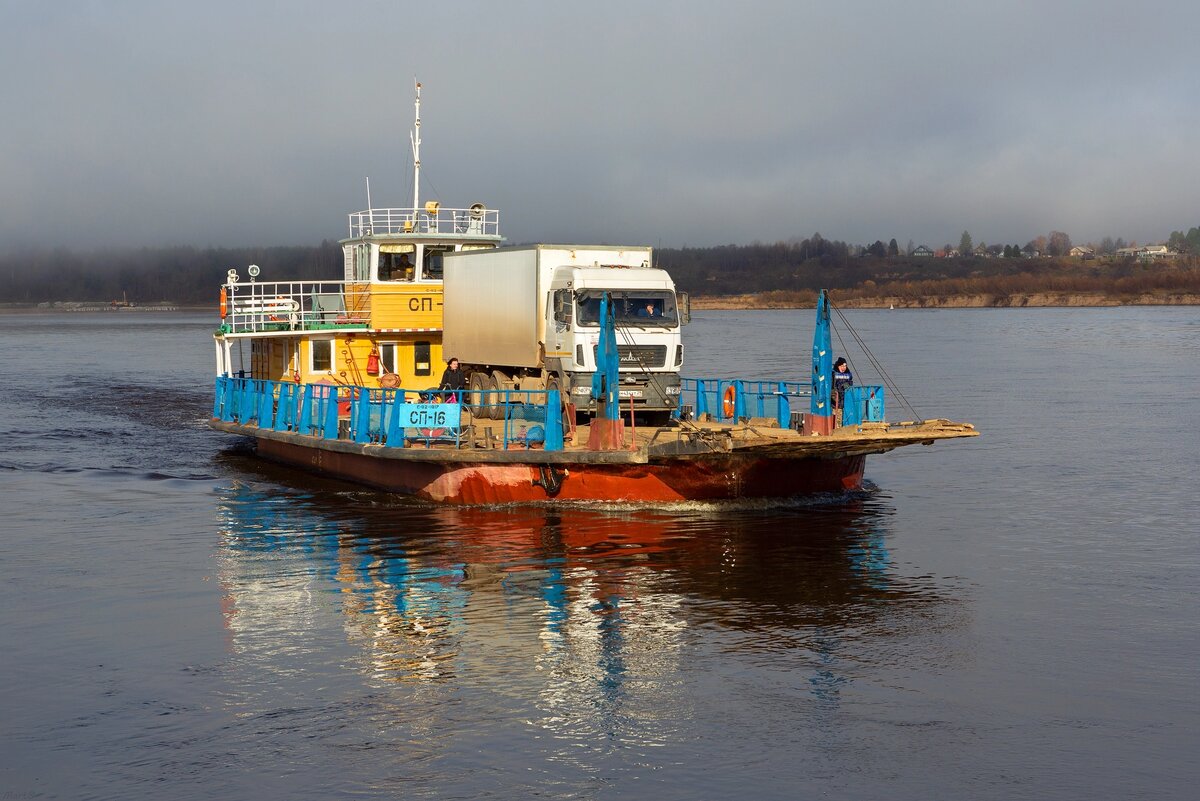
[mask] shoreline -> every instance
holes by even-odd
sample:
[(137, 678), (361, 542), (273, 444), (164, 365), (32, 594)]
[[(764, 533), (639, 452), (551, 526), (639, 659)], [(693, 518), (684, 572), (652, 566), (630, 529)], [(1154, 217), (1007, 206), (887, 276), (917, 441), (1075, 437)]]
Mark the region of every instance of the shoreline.
[[(916, 298), (892, 296), (839, 298), (837, 291), (830, 291), (832, 303), (843, 309), (1075, 308), (1133, 306), (1200, 306), (1200, 293), (1145, 293), (1134, 296), (1114, 296), (1103, 293), (1040, 292), (1008, 294), (991, 294), (987, 293), (932, 295)], [(811, 309), (815, 304), (815, 292), (811, 298), (796, 297), (802, 293), (766, 292), (723, 296), (690, 296), (691, 310), (740, 310)], [(142, 306), (118, 307), (80, 302), (63, 302), (49, 306), (38, 304), (0, 304), (0, 314), (49, 313), (77, 312), (82, 313), (140, 313), (205, 312), (209, 307), (184, 304), (158, 304)]]
[[(832, 303), (843, 309), (890, 309), (987, 308), (1071, 308), (1137, 306), (1169, 306), (1200, 305), (1200, 294), (1188, 293), (1146, 293), (1134, 296), (1114, 296), (1103, 293), (1038, 292), (1006, 295), (992, 294), (932, 295), (915, 298), (889, 296), (839, 299), (837, 291), (830, 291)], [(816, 299), (790, 297), (784, 298), (772, 297), (774, 292), (730, 296), (692, 296), (690, 302), (692, 310), (752, 310), (813, 308)]]

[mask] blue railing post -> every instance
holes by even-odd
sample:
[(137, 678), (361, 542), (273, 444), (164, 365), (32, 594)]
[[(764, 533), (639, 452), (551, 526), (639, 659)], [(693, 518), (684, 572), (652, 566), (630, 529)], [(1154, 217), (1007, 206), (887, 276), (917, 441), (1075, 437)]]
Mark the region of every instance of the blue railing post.
[(298, 425), (298, 431), (303, 434), (311, 434), (312, 418), (313, 384), (307, 384), (304, 387)]
[(223, 388), (224, 396), (221, 419), (227, 422), (233, 422), (236, 416), (237, 400), (235, 381), (232, 377), (226, 376), (223, 378), (224, 384)]
[(239, 422), (244, 425), (255, 419), (255, 403), (256, 399), (252, 391), (251, 380), (244, 378), (238, 378), (237, 382), (239, 389)]
[(327, 439), (334, 440), (338, 439), (338, 390), (336, 386), (331, 386), (326, 397), (326, 403), (324, 409), (323, 431), (322, 436)]
[(695, 405), (694, 407), (697, 418), (701, 416), (709, 413), (706, 381), (702, 379), (695, 379), (696, 392)]
[(351, 408), (351, 435), (354, 442), (364, 444), (370, 442), (370, 407), (368, 389), (356, 387), (351, 390), (352, 403)]
[(212, 418), (223, 419), (222, 407), (222, 403), (224, 396), (224, 376), (217, 376), (214, 385), (214, 396)]
[(295, 411), (295, 402), (293, 392), (294, 384), (281, 382), (278, 386), (278, 397), (273, 426), (276, 431), (287, 431), (294, 421)]
[(547, 396), (544, 425), (545, 429), (545, 451), (561, 451), (564, 447), (560, 390), (552, 389), (547, 392)]
[(274, 382), (264, 380), (256, 382), (255, 388), (258, 398), (258, 424), (260, 428), (273, 428), (275, 399), (274, 394)]
[(790, 404), (787, 397), (787, 387), (785, 382), (778, 382), (777, 387), (777, 420), (780, 428), (787, 428), (790, 424)]
[(404, 401), (404, 390), (397, 389), (387, 424), (386, 441), (388, 446), (401, 448), (405, 447), (405, 428), (401, 420), (401, 405)]

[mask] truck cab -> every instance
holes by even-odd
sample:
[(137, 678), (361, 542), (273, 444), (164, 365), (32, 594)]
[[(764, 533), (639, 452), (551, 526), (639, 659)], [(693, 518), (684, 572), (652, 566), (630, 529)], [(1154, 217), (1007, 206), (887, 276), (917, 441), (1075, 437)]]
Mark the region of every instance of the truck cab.
[(561, 381), (561, 388), (580, 411), (592, 410), (592, 377), (597, 368), (596, 354), (600, 333), (600, 308), (602, 295), (607, 292), (613, 309), (620, 362), (620, 396), (623, 409), (631, 408), (654, 421), (663, 423), (677, 404), (680, 387), (679, 372), (684, 358), (680, 327), (687, 320), (686, 309), (681, 310), (672, 280), (665, 271), (647, 266), (567, 266), (556, 269), (546, 309), (546, 372)]

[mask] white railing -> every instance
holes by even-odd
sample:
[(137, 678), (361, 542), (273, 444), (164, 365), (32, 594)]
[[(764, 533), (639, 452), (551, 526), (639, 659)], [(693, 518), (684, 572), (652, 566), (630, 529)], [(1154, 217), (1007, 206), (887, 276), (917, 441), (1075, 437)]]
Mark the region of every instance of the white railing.
[(373, 235), (424, 234), (463, 236), (485, 236), (498, 237), (498, 210), (485, 208), (480, 203), (466, 209), (443, 208), (431, 202), (420, 208), (374, 208), (349, 214), (349, 225), (351, 238)]
[(222, 324), (228, 333), (255, 333), (275, 331), (313, 330), (331, 328), (366, 328), (369, 322), (365, 313), (347, 306), (344, 282), (232, 282), (224, 284), (225, 304)]

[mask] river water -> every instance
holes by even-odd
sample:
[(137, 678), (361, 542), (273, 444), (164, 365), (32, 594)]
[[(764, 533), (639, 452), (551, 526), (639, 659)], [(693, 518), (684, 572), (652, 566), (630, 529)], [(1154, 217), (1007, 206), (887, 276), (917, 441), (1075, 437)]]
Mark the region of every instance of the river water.
[[(993, 799), (1192, 798), (1200, 778), (1199, 504), (1196, 491), (1200, 310), (1192, 308), (853, 311), (847, 315), (921, 416), (973, 421), (983, 436), (869, 458), (864, 493), (758, 506), (438, 508), (260, 463), (243, 441), (210, 431), (213, 320), (205, 314), (0, 315), (10, 366), (0, 420), (0, 786), (2, 799), (651, 798), (655, 799), (790, 798)], [(805, 378), (812, 312), (701, 312), (686, 331), (687, 375)], [(874, 381), (864, 357), (848, 347), (860, 384)], [(890, 397), (889, 419), (911, 416)]]

